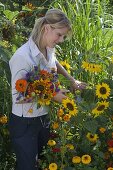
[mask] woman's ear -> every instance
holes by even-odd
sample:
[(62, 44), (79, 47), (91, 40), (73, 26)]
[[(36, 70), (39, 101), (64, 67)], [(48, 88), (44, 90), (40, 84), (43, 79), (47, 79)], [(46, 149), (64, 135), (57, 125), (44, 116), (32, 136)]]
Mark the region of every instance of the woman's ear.
[(46, 33), (51, 30), (51, 26), (48, 24), (47, 23), (44, 27), (45, 29), (45, 33)]

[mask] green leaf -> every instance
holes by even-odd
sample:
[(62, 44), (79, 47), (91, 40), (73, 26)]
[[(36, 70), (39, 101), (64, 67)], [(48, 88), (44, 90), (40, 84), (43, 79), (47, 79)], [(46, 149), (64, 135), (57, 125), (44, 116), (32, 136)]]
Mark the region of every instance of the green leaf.
[(5, 9), (5, 4), (4, 6), (1, 2), (0, 5), (0, 11), (6, 10)]
[(83, 170), (97, 170), (97, 168), (96, 167), (92, 168), (94, 167), (85, 167), (87, 168), (83, 168)]
[(86, 129), (93, 134), (95, 134), (98, 127), (98, 125), (97, 121), (93, 120), (89, 120), (91, 121), (84, 122), (84, 128)]
[(20, 12), (16, 11), (13, 11), (13, 12), (9, 10), (4, 10), (3, 12), (7, 18), (8, 19), (11, 21), (15, 16), (18, 16), (16, 15)]
[(64, 170), (75, 170), (75, 168), (71, 167), (65, 167)]
[(81, 94), (81, 96), (85, 101), (90, 102), (90, 103), (95, 101), (95, 91), (92, 89), (84, 89)]

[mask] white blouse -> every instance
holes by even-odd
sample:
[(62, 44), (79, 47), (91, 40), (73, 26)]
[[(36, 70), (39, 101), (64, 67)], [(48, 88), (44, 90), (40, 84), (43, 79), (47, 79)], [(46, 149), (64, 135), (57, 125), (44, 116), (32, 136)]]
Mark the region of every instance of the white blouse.
[[(47, 47), (47, 61), (46, 59), (42, 53), (41, 53), (36, 45), (33, 41), (31, 37), (27, 42), (18, 49), (17, 50), (10, 60), (9, 63), (10, 68), (12, 77), (11, 76), (12, 92), (12, 113), (18, 116), (29, 117), (36, 117), (47, 114), (48, 112), (48, 107), (46, 106), (42, 106), (39, 108), (37, 108), (37, 103), (33, 102), (31, 103), (17, 104), (17, 100), (16, 99), (18, 96), (17, 92), (15, 88), (15, 84), (18, 79), (24, 79), (25, 76), (28, 71), (30, 71), (33, 66), (40, 66), (41, 71), (43, 69), (50, 71), (52, 67), (53, 68), (56, 70), (57, 70), (56, 63), (55, 50), (56, 49)], [(28, 111), (32, 110), (32, 113)]]

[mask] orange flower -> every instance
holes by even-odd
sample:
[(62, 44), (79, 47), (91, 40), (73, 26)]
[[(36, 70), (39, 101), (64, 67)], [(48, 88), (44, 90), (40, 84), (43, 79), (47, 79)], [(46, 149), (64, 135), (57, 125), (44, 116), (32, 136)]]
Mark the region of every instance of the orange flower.
[(54, 122), (52, 125), (53, 130), (54, 129), (57, 129), (59, 126), (58, 122)]
[(57, 113), (58, 117), (61, 117), (64, 113), (63, 109), (59, 109)]
[(25, 92), (27, 87), (27, 81), (23, 79), (20, 79), (16, 81), (16, 87), (15, 87), (18, 92)]
[(50, 80), (51, 76), (54, 76), (50, 73), (47, 72), (49, 71), (44, 70), (40, 70), (39, 74), (41, 75), (42, 79), (46, 79), (49, 78)]
[(63, 120), (67, 122), (70, 121), (71, 116), (69, 114), (65, 114), (63, 117)]
[(113, 147), (109, 147), (108, 150), (109, 152), (113, 153)]
[(99, 131), (102, 133), (103, 133), (107, 130), (106, 129), (102, 127), (98, 129), (100, 130)]
[(49, 74), (48, 73), (46, 70), (40, 70), (40, 74), (45, 76)]

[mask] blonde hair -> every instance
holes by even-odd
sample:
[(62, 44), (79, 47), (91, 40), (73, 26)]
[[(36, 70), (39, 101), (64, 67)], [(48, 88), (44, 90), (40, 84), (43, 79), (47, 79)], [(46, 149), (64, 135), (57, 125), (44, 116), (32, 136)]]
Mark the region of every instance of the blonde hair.
[(67, 32), (71, 32), (71, 24), (69, 20), (65, 14), (65, 13), (58, 9), (51, 9), (47, 11), (44, 17), (42, 17), (36, 20), (34, 27), (31, 33), (31, 36), (33, 40), (38, 46), (39, 48), (40, 44), (40, 40), (44, 30), (44, 25), (46, 24), (50, 24), (52, 28), (58, 28), (56, 29), (67, 27), (69, 31)]

